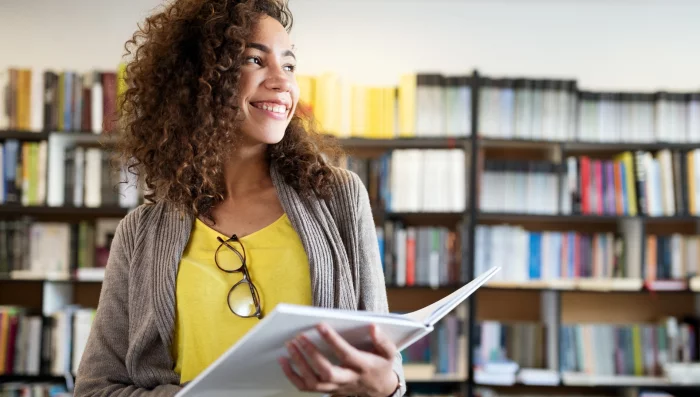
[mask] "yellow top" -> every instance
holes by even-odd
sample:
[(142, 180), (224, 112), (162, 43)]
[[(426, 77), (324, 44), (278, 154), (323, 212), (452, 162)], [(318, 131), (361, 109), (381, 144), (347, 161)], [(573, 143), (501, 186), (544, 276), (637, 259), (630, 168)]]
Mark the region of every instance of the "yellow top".
[[(214, 261), (214, 253), (220, 244), (216, 237), (221, 236), (225, 241), (229, 237), (222, 235), (197, 219), (194, 224), (188, 244), (180, 261), (176, 283), (176, 313), (174, 339), (172, 354), (176, 363), (175, 370), (181, 376), (181, 384), (190, 381), (194, 378), (260, 321), (256, 318), (241, 318), (230, 311), (227, 301), (229, 290), (234, 284), (242, 279), (242, 273), (226, 273), (218, 268)], [(312, 305), (310, 277), (308, 259), (300, 239), (285, 214), (273, 223), (260, 230), (240, 239), (245, 249), (247, 265), (251, 279), (260, 294), (263, 315), (272, 311), (277, 304), (282, 302), (306, 305)]]

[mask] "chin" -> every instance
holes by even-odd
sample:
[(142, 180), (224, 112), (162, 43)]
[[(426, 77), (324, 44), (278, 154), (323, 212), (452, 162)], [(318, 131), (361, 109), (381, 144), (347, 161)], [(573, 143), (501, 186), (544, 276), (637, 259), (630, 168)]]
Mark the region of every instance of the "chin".
[(279, 143), (283, 138), (285, 134), (285, 130), (267, 131), (261, 131), (260, 130), (250, 133), (243, 132), (248, 139), (251, 143), (266, 144), (270, 145)]

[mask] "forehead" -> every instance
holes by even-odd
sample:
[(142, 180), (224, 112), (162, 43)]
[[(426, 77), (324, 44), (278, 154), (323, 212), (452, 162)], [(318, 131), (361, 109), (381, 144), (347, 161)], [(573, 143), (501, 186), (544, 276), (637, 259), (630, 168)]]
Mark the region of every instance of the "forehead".
[(257, 23), (252, 35), (252, 41), (258, 43), (265, 44), (271, 47), (279, 47), (285, 49), (290, 49), (293, 47), (290, 36), (283, 26), (278, 21), (271, 17), (267, 16), (263, 16)]

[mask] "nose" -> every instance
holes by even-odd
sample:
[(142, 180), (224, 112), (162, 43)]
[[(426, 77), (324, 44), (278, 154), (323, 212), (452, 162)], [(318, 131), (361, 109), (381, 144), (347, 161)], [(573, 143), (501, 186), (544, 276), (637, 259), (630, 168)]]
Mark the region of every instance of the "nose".
[(271, 90), (279, 92), (290, 92), (292, 85), (288, 77), (281, 70), (276, 72), (269, 75), (265, 81), (265, 87)]

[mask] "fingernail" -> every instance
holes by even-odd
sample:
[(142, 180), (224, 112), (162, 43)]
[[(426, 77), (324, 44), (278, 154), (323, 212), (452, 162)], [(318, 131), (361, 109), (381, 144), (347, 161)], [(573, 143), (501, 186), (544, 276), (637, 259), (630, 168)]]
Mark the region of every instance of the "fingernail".
[(324, 334), (324, 335), (328, 333), (328, 330), (325, 324), (319, 324), (318, 329), (320, 333)]

